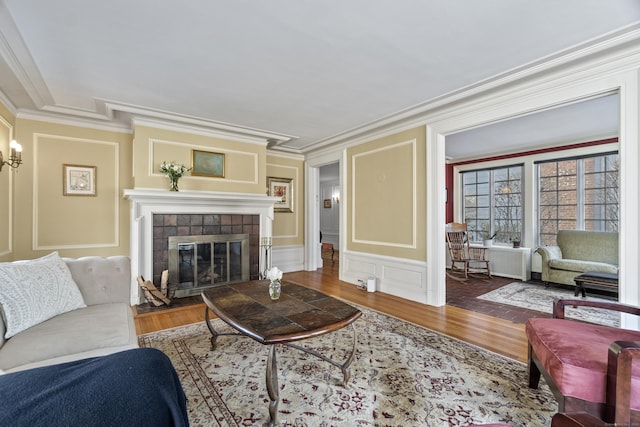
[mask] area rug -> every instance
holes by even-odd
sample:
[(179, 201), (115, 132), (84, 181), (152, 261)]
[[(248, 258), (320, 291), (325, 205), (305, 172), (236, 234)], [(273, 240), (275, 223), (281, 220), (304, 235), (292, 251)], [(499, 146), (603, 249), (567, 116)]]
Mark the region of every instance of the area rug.
[[(553, 300), (557, 297), (574, 297), (573, 290), (550, 287), (546, 287), (542, 285), (530, 284), (518, 282), (514, 282), (477, 297), (481, 299), (538, 311), (546, 313), (552, 313), (553, 309)], [(565, 317), (606, 325), (619, 327), (620, 323), (620, 316), (617, 312), (588, 307), (565, 307)]]
[[(528, 389), (526, 365), (446, 336), (382, 314), (363, 309), (363, 316), (355, 322), (358, 339), (358, 348), (351, 369), (351, 378), (346, 388), (341, 386), (342, 375), (339, 369), (317, 358), (297, 350), (282, 346), (277, 348), (279, 389), (278, 426), (465, 426), (472, 423), (489, 423), (506, 422), (516, 426), (547, 426), (558, 405), (543, 381), (537, 390)], [(259, 426), (267, 424), (269, 417), (265, 373), (268, 348), (249, 338), (235, 336), (218, 338), (216, 351), (210, 350), (210, 334), (204, 322), (139, 336), (140, 346), (159, 348), (170, 357), (179, 375), (188, 398), (189, 418), (192, 426)], [(344, 361), (350, 349), (353, 329), (348, 327), (333, 333), (307, 340), (303, 344), (335, 360)], [(217, 318), (213, 327), (222, 332), (232, 332), (230, 328)]]

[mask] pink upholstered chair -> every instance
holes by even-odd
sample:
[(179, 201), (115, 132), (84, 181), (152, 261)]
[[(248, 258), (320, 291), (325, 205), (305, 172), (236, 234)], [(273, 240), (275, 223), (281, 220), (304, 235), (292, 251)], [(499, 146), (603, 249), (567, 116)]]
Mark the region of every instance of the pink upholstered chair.
[(564, 319), (564, 306), (591, 306), (640, 315), (640, 308), (613, 302), (584, 299), (563, 299), (554, 301), (554, 318), (531, 318), (526, 325), (526, 332), (529, 343), (529, 387), (537, 388), (541, 373), (558, 401), (559, 412), (585, 412), (609, 423), (615, 421), (619, 426), (640, 425), (640, 419), (640, 355), (640, 332)]
[(614, 424), (606, 423), (600, 419), (595, 417), (592, 415), (584, 413), (558, 413), (552, 418), (551, 427), (603, 427), (612, 426)]

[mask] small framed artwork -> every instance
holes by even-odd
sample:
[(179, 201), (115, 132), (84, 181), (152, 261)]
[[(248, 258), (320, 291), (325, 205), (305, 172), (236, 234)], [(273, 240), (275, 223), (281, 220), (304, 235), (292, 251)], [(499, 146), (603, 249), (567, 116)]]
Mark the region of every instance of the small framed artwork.
[(332, 203), (331, 199), (324, 199), (324, 208), (330, 208), (332, 207)]
[(225, 174), (225, 155), (221, 153), (210, 152), (198, 150), (192, 150), (192, 167), (191, 176), (198, 176), (217, 177), (224, 178)]
[(91, 166), (75, 165), (63, 164), (63, 196), (96, 196), (96, 166)]
[(275, 204), (274, 210), (278, 212), (293, 212), (293, 178), (285, 178), (267, 177), (267, 181), (269, 191), (269, 195), (280, 198)]

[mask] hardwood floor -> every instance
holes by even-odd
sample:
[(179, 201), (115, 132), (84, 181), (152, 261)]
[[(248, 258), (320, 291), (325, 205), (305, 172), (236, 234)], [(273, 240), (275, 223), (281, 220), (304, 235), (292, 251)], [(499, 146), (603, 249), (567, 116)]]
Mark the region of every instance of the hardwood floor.
[[(338, 280), (338, 262), (333, 263), (329, 260), (324, 263), (324, 268), (311, 272), (302, 271), (284, 274), (284, 279), (319, 290), (327, 294), (407, 321), (447, 335), (522, 362), (526, 362), (527, 352), (527, 342), (524, 330), (524, 325), (455, 306), (434, 307), (410, 301), (381, 292), (369, 293), (351, 284)], [(204, 320), (204, 303), (191, 306), (167, 309), (160, 311), (137, 314), (134, 306), (136, 328), (138, 334), (146, 333), (197, 322)]]

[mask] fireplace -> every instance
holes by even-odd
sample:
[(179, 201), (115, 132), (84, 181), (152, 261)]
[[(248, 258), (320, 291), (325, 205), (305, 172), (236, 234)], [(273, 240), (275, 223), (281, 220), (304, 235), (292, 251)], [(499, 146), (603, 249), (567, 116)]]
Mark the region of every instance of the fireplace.
[[(130, 201), (130, 233), (132, 274), (134, 278), (141, 275), (158, 284), (163, 270), (169, 269), (169, 236), (233, 235), (247, 234), (249, 242), (249, 279), (259, 278), (260, 274), (270, 263), (260, 245), (263, 240), (271, 241), (274, 204), (279, 199), (262, 194), (198, 191), (187, 191), (173, 192), (157, 189), (126, 189), (123, 196)], [(136, 305), (142, 302), (139, 288), (135, 280), (132, 280), (131, 295), (131, 303)]]
[(249, 280), (249, 261), (250, 257), (249, 234), (225, 234), (223, 235), (172, 236), (168, 237), (169, 264), (169, 282), (175, 289), (174, 297), (180, 297), (198, 295), (205, 289), (224, 284)]
[(234, 282), (259, 279), (260, 270), (259, 265), (260, 219), (259, 215), (227, 214), (196, 214), (192, 213), (162, 214), (153, 214), (153, 283), (159, 286), (163, 270), (168, 270), (170, 291), (174, 292), (174, 297), (181, 297), (199, 295), (202, 290), (212, 286)]

